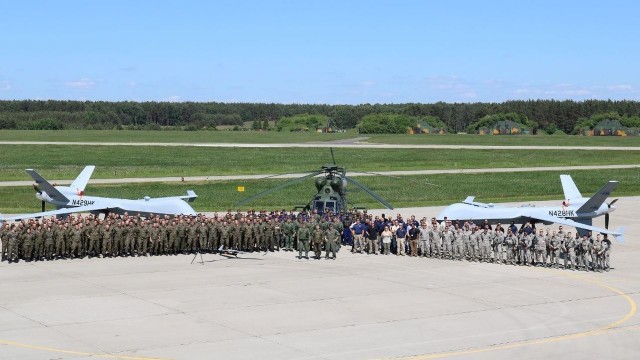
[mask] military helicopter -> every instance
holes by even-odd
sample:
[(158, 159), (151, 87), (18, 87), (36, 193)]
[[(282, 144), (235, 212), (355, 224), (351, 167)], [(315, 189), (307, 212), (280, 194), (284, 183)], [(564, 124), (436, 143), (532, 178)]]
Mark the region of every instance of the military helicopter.
[[(394, 207), (377, 194), (356, 180), (346, 175), (346, 168), (337, 166), (332, 148), (330, 148), (333, 164), (328, 164), (323, 166), (318, 170), (306, 171), (307, 175), (285, 182), (277, 186), (254, 195), (237, 203), (240, 207), (252, 201), (287, 187), (317, 176), (315, 181), (315, 186), (318, 192), (307, 205), (296, 206), (297, 209), (303, 209), (309, 211), (315, 211), (319, 214), (330, 213), (347, 212), (347, 207), (346, 192), (348, 183), (352, 184), (364, 191), (383, 205), (388, 209), (392, 209)], [(281, 176), (287, 174), (280, 174), (271, 176), (265, 178)], [(324, 174), (324, 176), (319, 176), (318, 175)]]

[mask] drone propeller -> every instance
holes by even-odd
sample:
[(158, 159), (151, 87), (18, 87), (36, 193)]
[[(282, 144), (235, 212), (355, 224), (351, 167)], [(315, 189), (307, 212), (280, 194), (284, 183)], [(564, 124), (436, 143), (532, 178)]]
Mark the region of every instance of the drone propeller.
[[(42, 190), (35, 184), (33, 184), (33, 188), (36, 192), (36, 193), (40, 195), (42, 194)], [(41, 200), (41, 211), (44, 212), (45, 212), (45, 206), (46, 202), (43, 200)]]
[(346, 179), (353, 184), (368, 194), (382, 204), (388, 209), (393, 210), (393, 206), (385, 201), (384, 199), (374, 192), (359, 182), (353, 179), (354, 178), (347, 177), (345, 176)]
[[(608, 231), (609, 226), (610, 214), (607, 212), (605, 215), (605, 229), (607, 229)], [(620, 199), (615, 198), (617, 199), (612, 200), (611, 202), (607, 204), (609, 209)]]
[(313, 177), (320, 174), (324, 172), (324, 170), (317, 170), (307, 175), (297, 178), (291, 180), (281, 184), (273, 188), (264, 191), (254, 195), (235, 204), (238, 206), (242, 206), (256, 199), (260, 198), (269, 194), (300, 182)]

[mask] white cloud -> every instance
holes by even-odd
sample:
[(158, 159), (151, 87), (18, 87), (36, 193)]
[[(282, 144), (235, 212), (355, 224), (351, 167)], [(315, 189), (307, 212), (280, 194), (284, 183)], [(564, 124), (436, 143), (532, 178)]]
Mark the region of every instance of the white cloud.
[(564, 97), (593, 97), (594, 94), (592, 89), (585, 87), (574, 86), (573, 84), (567, 83), (561, 83), (553, 86), (553, 89), (548, 90), (544, 93), (551, 95), (558, 95)]
[(633, 91), (634, 89), (635, 88), (631, 85), (625, 84), (618, 84), (616, 85), (612, 85), (605, 87), (608, 89), (606, 90), (615, 91)]
[(465, 80), (457, 76), (453, 75), (443, 76), (438, 75), (436, 76), (429, 76), (425, 79), (427, 84), (431, 89), (447, 92), (457, 97), (464, 99), (474, 99), (478, 97), (477, 91)]
[(513, 93), (517, 95), (523, 95), (527, 96), (538, 95), (542, 93), (543, 92), (539, 89), (531, 88), (518, 88), (514, 90)]
[(184, 101), (182, 97), (177, 95), (173, 95), (162, 99), (161, 101), (166, 102), (180, 102)]
[(12, 85), (10, 81), (6, 80), (2, 80), (4, 81), (0, 81), (0, 91), (8, 91), (12, 89)]
[(511, 85), (511, 83), (507, 81), (499, 79), (490, 79), (485, 81), (484, 80), (483, 84), (489, 87), (496, 88), (503, 88), (507, 87)]
[(593, 91), (586, 89), (570, 89), (560, 92), (564, 95), (573, 96), (580, 96), (584, 97), (585, 96), (589, 96), (593, 95)]
[(426, 78), (427, 83), (433, 88), (438, 89), (451, 89), (458, 88), (465, 85), (461, 83), (461, 80), (456, 76), (443, 76), (437, 75), (435, 76), (430, 76)]
[(66, 86), (71, 88), (80, 89), (90, 89), (94, 87), (95, 87), (96, 83), (97, 82), (89, 78), (81, 78), (81, 79), (74, 81), (69, 81), (65, 83)]

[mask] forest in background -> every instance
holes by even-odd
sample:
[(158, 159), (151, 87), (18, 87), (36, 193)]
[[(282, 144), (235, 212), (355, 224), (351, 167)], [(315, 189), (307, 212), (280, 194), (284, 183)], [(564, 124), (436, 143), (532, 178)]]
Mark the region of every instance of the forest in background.
[(333, 128), (340, 129), (352, 129), (357, 127), (366, 115), (385, 115), (392, 119), (417, 118), (445, 124), (448, 132), (466, 132), (471, 125), (488, 116), (514, 114), (541, 129), (557, 128), (567, 133), (575, 133), (578, 126), (591, 122), (604, 114), (613, 114), (633, 122), (640, 118), (640, 102), (627, 100), (589, 100), (583, 101), (563, 100), (517, 100), (498, 103), (431, 103), (337, 105), (321, 104), (232, 103), (208, 102), (124, 102), (45, 100), (1, 100), (0, 105), (0, 129), (24, 129), (45, 130), (68, 129), (131, 129), (160, 130), (168, 128), (188, 130), (214, 129), (225, 126), (239, 130), (248, 122), (252, 123), (251, 128), (266, 130), (302, 130), (302, 126), (286, 127), (282, 124), (302, 124), (306, 121), (323, 126), (324, 119), (330, 120)]

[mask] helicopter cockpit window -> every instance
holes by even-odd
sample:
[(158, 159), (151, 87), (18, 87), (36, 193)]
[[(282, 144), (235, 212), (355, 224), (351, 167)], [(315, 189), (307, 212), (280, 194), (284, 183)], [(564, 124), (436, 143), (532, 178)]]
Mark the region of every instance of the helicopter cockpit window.
[(314, 210), (315, 208), (318, 212), (319, 213), (323, 213), (324, 211), (324, 202), (320, 201), (315, 201), (314, 204)]
[(332, 202), (326, 202), (325, 204), (325, 208), (331, 210), (332, 212), (335, 211), (335, 202), (331, 201)]

